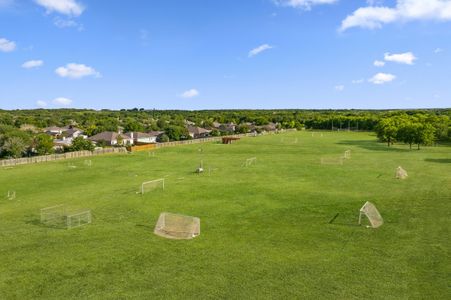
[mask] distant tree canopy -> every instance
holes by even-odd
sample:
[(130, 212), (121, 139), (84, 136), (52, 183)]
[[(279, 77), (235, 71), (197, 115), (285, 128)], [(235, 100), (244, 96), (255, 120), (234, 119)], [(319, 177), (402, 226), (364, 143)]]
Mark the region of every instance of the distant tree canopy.
[[(256, 126), (265, 126), (271, 123), (276, 124), (278, 129), (286, 129), (345, 130), (375, 131), (380, 141), (390, 146), (394, 143), (405, 143), (411, 146), (429, 145), (439, 142), (451, 141), (451, 109), (407, 110), (250, 110), (220, 110), (186, 111), (170, 110), (164, 111), (135, 108), (135, 109), (115, 111), (111, 110), (88, 110), (68, 109), (48, 110), (44, 109), (34, 110), (18, 110), (10, 111), (0, 110), (0, 157), (18, 157), (30, 155), (47, 154), (53, 151), (49, 137), (39, 133), (39, 129), (51, 126), (63, 126), (72, 125), (84, 131), (86, 135), (91, 136), (104, 131), (124, 132), (157, 131), (164, 131), (164, 135), (160, 136), (159, 141), (180, 140), (190, 139), (186, 126), (187, 121), (191, 122), (198, 126), (213, 129), (214, 122), (237, 124), (235, 133), (244, 133), (251, 129), (250, 123)], [(65, 149), (66, 151), (89, 150), (93, 147), (89, 142), (76, 139), (71, 147)], [(211, 134), (217, 136), (231, 133), (214, 129)], [(253, 130), (261, 131), (262, 129), (258, 127)]]

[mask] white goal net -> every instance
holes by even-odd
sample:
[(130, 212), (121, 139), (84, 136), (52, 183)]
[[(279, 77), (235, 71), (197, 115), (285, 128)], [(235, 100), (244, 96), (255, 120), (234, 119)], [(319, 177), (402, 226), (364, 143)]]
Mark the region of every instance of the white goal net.
[(12, 200), (16, 199), (16, 191), (10, 190), (7, 192), (7, 198), (8, 200)]
[(395, 176), (398, 179), (406, 179), (408, 176), (407, 172), (400, 166), (396, 169)]
[(165, 188), (165, 179), (163, 178), (159, 179), (158, 179), (150, 181), (144, 182), (141, 184), (141, 188), (140, 193), (143, 194), (152, 191), (156, 189), (160, 189), (160, 187), (163, 191)]
[(172, 239), (191, 239), (196, 237), (200, 235), (200, 219), (196, 217), (187, 216), (176, 214), (164, 212), (160, 214), (160, 215), (154, 230), (154, 233), (159, 236)]
[(383, 221), (382, 217), (379, 212), (375, 206), (375, 205), (370, 202), (366, 202), (362, 207), (360, 210), (359, 219), (359, 225), (363, 224), (362, 223), (362, 216), (366, 216), (371, 225), (372, 228), (377, 228), (383, 225)]
[(62, 204), (41, 209), (40, 212), (40, 219), (42, 223), (49, 225), (53, 225), (60, 224), (64, 223), (66, 214), (66, 208), (64, 204)]
[(90, 160), (85, 160), (84, 163), (85, 166), (90, 167), (92, 166), (92, 161)]
[(86, 210), (84, 211), (76, 212), (68, 214), (66, 217), (66, 225), (68, 229), (79, 227), (85, 225), (90, 224), (92, 220), (91, 216), (91, 212), (90, 210)]
[(346, 159), (351, 159), (351, 150), (346, 150), (344, 153), (343, 158)]
[(254, 157), (246, 159), (242, 166), (244, 167), (248, 167), (256, 163), (257, 159), (256, 157)]

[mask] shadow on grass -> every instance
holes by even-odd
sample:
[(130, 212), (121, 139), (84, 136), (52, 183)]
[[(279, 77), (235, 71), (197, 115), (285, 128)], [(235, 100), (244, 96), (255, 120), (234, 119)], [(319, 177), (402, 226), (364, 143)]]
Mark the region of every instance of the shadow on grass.
[(436, 159), (426, 158), (425, 161), (427, 162), (442, 163), (450, 163), (451, 165), (451, 159)]
[(337, 143), (339, 145), (343, 145), (359, 147), (368, 150), (374, 151), (395, 152), (409, 152), (412, 150), (408, 149), (402, 149), (394, 147), (393, 146), (389, 147), (384, 143), (380, 143), (375, 141), (367, 140), (344, 140)]
[(44, 228), (57, 229), (66, 229), (66, 223), (61, 220), (55, 220), (54, 222), (50, 223), (45, 223), (41, 222), (40, 217), (35, 215), (27, 215), (25, 221), (25, 223), (31, 225), (40, 227)]
[(147, 225), (141, 224), (137, 224), (134, 226), (141, 228), (153, 231), (154, 230), (154, 226)]

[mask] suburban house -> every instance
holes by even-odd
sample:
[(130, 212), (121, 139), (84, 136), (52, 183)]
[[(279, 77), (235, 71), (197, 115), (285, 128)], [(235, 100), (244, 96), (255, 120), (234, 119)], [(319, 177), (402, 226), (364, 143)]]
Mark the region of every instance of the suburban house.
[(73, 140), (78, 137), (83, 137), (81, 138), (85, 139), (89, 138), (85, 135), (83, 135), (83, 131), (81, 129), (75, 128), (71, 128), (59, 135), (57, 140), (56, 138), (53, 143), (57, 146), (68, 146), (72, 145)]
[(215, 120), (212, 124), (213, 128), (219, 129), (220, 128), (222, 124), (216, 121)]
[(270, 124), (265, 125), (264, 124), (261, 128), (266, 131), (276, 131), (277, 129), (277, 124), (273, 123), (268, 123)]
[(222, 132), (223, 131), (231, 133), (235, 132), (236, 128), (236, 125), (232, 122), (225, 124), (221, 124), (219, 128)]
[(68, 130), (68, 128), (62, 127), (52, 126), (50, 127), (44, 128), (44, 131), (45, 133), (54, 137), (58, 137), (60, 135), (64, 132)]
[(191, 138), (201, 138), (208, 137), (211, 131), (200, 127), (190, 125), (188, 126), (187, 127), (188, 131)]
[(109, 146), (122, 145), (133, 145), (134, 143), (134, 135), (133, 133), (127, 134), (120, 134), (116, 132), (102, 132), (100, 133), (95, 135), (89, 138), (91, 141), (96, 143), (103, 142), (107, 145)]
[(151, 131), (147, 133), (153, 138), (151, 139), (155, 140), (151, 143), (155, 143), (158, 142), (160, 137), (166, 132), (163, 131)]
[(131, 133), (129, 133), (126, 135), (133, 136), (133, 140), (134, 144), (147, 144), (156, 143), (158, 134), (156, 135), (152, 133), (133, 132)]

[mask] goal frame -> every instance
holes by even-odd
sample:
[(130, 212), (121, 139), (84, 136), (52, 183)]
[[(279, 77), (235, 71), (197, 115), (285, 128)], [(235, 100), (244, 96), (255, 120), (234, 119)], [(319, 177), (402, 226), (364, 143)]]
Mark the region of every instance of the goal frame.
[[(59, 218), (64, 219), (67, 214), (67, 209), (65, 204), (58, 204), (60, 205), (56, 205), (40, 209), (40, 219), (41, 223), (47, 224), (51, 223)], [(47, 217), (50, 216), (52, 217)]]
[[(374, 204), (368, 201), (360, 208), (359, 213), (359, 219), (358, 224), (362, 226), (362, 216), (366, 216), (372, 228), (377, 228), (383, 225), (384, 223), (383, 219), (380, 213)], [(377, 219), (381, 219), (379, 220), (375, 220), (371, 217), (368, 215), (367, 208), (371, 209), (375, 215)]]
[(256, 164), (257, 160), (257, 157), (253, 157), (246, 159), (246, 160), (243, 164), (242, 166), (244, 167), (248, 167), (254, 164)]
[[(161, 182), (162, 189), (165, 190), (165, 178), (159, 178), (161, 179), (157, 179), (149, 181), (144, 182), (141, 184), (141, 188), (140, 191), (141, 195), (144, 195), (146, 193), (145, 188), (146, 185), (155, 184), (155, 183), (157, 184)], [(152, 190), (156, 189), (156, 187), (152, 189)]]
[(74, 212), (76, 213), (71, 213), (66, 215), (66, 225), (67, 229), (70, 229), (79, 227), (90, 224), (92, 223), (92, 219), (91, 210), (83, 210), (85, 211)]
[(12, 200), (16, 199), (16, 191), (12, 190), (8, 190), (7, 194), (7, 198), (8, 200)]

